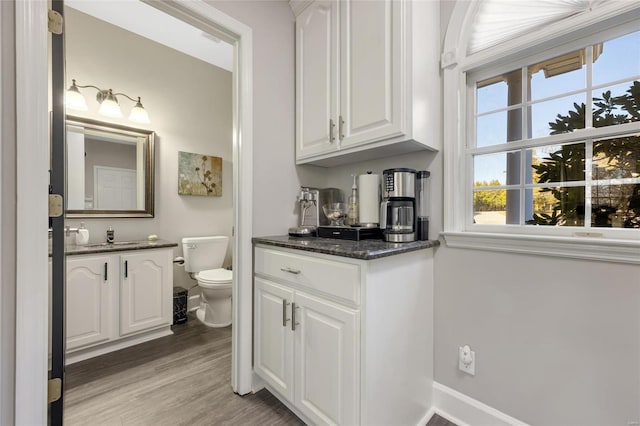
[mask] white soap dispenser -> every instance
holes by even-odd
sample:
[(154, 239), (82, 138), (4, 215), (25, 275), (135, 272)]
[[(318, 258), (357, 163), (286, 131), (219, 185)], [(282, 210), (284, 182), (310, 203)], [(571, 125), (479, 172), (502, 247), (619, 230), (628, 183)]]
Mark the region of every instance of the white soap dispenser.
[(76, 245), (81, 246), (87, 245), (89, 241), (89, 233), (88, 229), (85, 228), (85, 223), (81, 221), (80, 227), (76, 235)]

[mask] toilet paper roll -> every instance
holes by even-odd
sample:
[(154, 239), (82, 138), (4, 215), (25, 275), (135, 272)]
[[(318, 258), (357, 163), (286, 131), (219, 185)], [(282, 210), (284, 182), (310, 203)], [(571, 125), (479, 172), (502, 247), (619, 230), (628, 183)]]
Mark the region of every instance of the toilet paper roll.
[(359, 203), (359, 221), (361, 225), (375, 225), (379, 224), (379, 211), (380, 205), (379, 192), (380, 184), (379, 175), (375, 174), (365, 174), (359, 176), (358, 180), (359, 186), (359, 194), (360, 198)]

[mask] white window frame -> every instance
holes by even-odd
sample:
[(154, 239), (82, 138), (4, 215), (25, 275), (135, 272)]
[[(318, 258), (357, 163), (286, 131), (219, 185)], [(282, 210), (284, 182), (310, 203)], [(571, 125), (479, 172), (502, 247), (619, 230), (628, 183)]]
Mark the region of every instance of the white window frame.
[[(457, 2), (448, 28), (441, 62), (444, 79), (444, 230), (443, 235), (448, 246), (466, 248), (634, 263), (640, 263), (640, 234), (626, 229), (506, 225), (473, 225), (472, 193), (473, 188), (472, 157), (466, 149), (468, 137), (474, 137), (474, 121), (475, 89), (467, 86), (467, 74), (472, 73), (477, 80), (499, 74), (507, 68), (513, 69), (533, 63), (538, 59), (547, 59), (600, 40), (604, 35), (612, 38), (639, 29), (637, 21), (640, 17), (640, 5), (635, 2), (611, 2), (590, 13), (579, 14), (520, 37), (470, 55), (464, 55), (478, 8), (475, 3)], [(540, 145), (557, 141), (582, 140), (612, 133), (611, 128), (584, 129), (571, 133), (538, 139)], [(640, 130), (639, 122), (616, 126), (622, 132)], [(521, 148), (527, 142), (514, 142), (510, 147)], [(476, 147), (472, 152), (484, 152)], [(495, 147), (486, 147), (488, 153)]]

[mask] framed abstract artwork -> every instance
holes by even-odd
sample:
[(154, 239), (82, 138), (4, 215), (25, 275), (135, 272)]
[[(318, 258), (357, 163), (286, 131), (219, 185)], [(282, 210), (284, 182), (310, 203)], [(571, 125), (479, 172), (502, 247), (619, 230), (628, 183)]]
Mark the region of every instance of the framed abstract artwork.
[(178, 184), (178, 194), (183, 195), (206, 196), (222, 196), (222, 158), (215, 156), (191, 153), (179, 151)]

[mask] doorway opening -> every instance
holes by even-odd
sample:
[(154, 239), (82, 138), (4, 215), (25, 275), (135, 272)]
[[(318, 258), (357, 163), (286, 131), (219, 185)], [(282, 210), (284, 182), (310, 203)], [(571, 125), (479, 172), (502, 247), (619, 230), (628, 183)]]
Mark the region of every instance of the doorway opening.
[[(234, 239), (232, 259), (235, 279), (234, 294), (234, 317), (232, 369), (231, 382), (233, 389), (239, 394), (251, 392), (251, 233), (251, 181), (252, 159), (251, 153), (252, 131), (251, 96), (251, 29), (202, 2), (196, 1), (180, 5), (169, 2), (153, 6), (181, 19), (196, 22), (202, 27), (234, 45), (234, 65), (236, 72), (232, 78), (233, 154), (233, 219)], [(16, 369), (15, 418), (28, 423), (41, 423), (46, 414), (46, 407), (42, 392), (43, 386), (41, 374), (35, 374), (45, 365), (48, 356), (46, 337), (35, 326), (22, 329), (18, 328), (16, 335)], [(25, 141), (33, 134), (46, 134), (46, 120), (38, 117), (46, 117), (46, 90), (36, 94), (26, 82), (33, 81), (42, 82), (47, 73), (46, 64), (34, 55), (23, 53), (18, 57), (16, 93), (18, 99), (32, 99), (37, 109), (17, 108), (18, 123), (25, 123), (35, 116), (31, 123), (34, 130), (18, 135), (17, 143), (27, 147), (37, 143)], [(28, 19), (16, 19), (16, 33), (22, 35), (17, 40), (18, 52), (46, 51), (47, 42), (41, 28), (36, 28)], [(47, 313), (46, 300), (39, 298), (34, 301), (33, 292), (20, 292), (16, 298), (16, 312), (29, 312), (30, 322), (37, 324), (47, 324)], [(46, 205), (40, 204), (36, 208), (24, 212), (23, 223), (40, 223), (42, 216), (46, 215)], [(33, 14), (46, 15), (46, 3), (34, 2)], [(18, 168), (28, 169), (30, 164), (25, 155), (18, 155)], [(37, 149), (46, 152), (46, 138), (36, 138), (39, 142)], [(36, 280), (40, 292), (46, 294), (46, 281)], [(41, 252), (46, 240), (39, 240), (36, 251)], [(45, 274), (46, 261), (36, 262)], [(42, 405), (34, 404), (34, 396), (36, 401), (42, 401)], [(24, 45), (34, 49), (19, 49)], [(20, 374), (31, 370), (34, 374)], [(17, 233), (27, 230), (18, 228)], [(30, 388), (33, 392), (22, 392)]]

